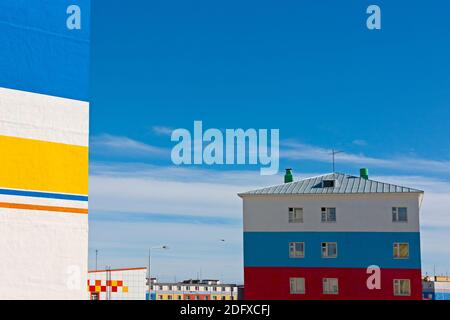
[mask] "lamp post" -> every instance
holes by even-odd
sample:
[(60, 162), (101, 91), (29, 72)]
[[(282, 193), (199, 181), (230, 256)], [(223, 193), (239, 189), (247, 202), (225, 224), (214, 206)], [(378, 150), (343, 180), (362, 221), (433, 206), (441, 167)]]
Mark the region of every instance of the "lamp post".
[(165, 245), (161, 246), (150, 247), (148, 251), (148, 300), (150, 300), (151, 288), (151, 274), (150, 270), (151, 262), (151, 251), (154, 250), (165, 250), (169, 249), (169, 247)]

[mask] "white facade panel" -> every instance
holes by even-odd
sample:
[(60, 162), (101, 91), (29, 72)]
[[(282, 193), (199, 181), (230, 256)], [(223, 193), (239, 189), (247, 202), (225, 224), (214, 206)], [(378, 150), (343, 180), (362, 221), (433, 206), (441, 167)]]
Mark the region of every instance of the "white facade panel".
[(70, 214), (41, 211), (37, 212), (30, 210), (0, 209), (0, 241), (2, 248), (2, 255), (0, 261), (0, 299), (87, 299), (88, 295), (86, 291), (87, 271), (86, 259), (88, 252), (88, 218), (86, 214)]
[(37, 140), (61, 143), (73, 145), (88, 146), (89, 134), (89, 103), (87, 102), (51, 96), (23, 91), (4, 88), (0, 88), (0, 108), (1, 112), (0, 121), (0, 135), (10, 136)]
[[(244, 232), (258, 231), (277, 232), (301, 231), (334, 232), (344, 231), (365, 232), (419, 232), (419, 210), (421, 198), (421, 194), (413, 193), (409, 194), (401, 193), (380, 194), (370, 193), (371, 194), (335, 195), (330, 194), (310, 195), (274, 195), (244, 196), (243, 206), (244, 218)], [(392, 211), (392, 207), (408, 207), (408, 222), (392, 222)], [(331, 207), (336, 208), (336, 222), (321, 222), (321, 207)], [(303, 223), (289, 223), (289, 208), (303, 208)]]
[(91, 296), (97, 294), (99, 300), (146, 300), (146, 293), (148, 288), (146, 282), (147, 272), (147, 268), (136, 268), (134, 269), (123, 269), (94, 271), (90, 271), (88, 275), (88, 286), (87, 290), (89, 291)]

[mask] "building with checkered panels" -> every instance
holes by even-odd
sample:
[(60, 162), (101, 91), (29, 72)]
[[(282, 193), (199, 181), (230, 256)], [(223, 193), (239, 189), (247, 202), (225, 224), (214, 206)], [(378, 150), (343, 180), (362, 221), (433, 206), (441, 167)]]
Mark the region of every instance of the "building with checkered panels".
[(88, 276), (88, 290), (91, 300), (145, 300), (147, 291), (147, 268), (124, 268), (122, 269), (114, 269), (89, 271)]
[[(90, 0), (31, 1), (27, 0), (6, 0), (0, 2), (0, 237), (0, 299), (87, 299), (88, 295), (86, 291), (88, 247), (88, 149), (89, 115), (88, 83), (89, 69), (89, 22)], [(75, 5), (79, 8), (80, 28), (68, 29), (67, 20), (73, 11), (68, 8)]]
[[(284, 184), (260, 189), (239, 194), (243, 201), (244, 235), (244, 299), (422, 299), (419, 212), (423, 196), (423, 191), (368, 179), (368, 169), (361, 169), (361, 176), (333, 173), (294, 182), (288, 169)], [(375, 282), (366, 282), (374, 271), (378, 270), (379, 287), (372, 286)], [(380, 269), (367, 269), (374, 266)]]

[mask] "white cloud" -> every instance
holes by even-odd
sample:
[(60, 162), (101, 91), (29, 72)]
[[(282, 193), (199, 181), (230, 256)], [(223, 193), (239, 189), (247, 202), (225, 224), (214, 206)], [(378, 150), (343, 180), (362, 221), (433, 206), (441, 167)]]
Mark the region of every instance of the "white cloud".
[(92, 152), (100, 154), (116, 154), (124, 157), (131, 156), (147, 157), (152, 156), (160, 156), (169, 155), (170, 151), (164, 148), (154, 146), (122, 136), (118, 136), (107, 134), (102, 134), (97, 136), (91, 137), (90, 143), (90, 147)]
[[(342, 163), (360, 165), (380, 168), (393, 169), (405, 171), (414, 171), (434, 173), (448, 173), (450, 170), (450, 161), (443, 161), (411, 157), (395, 157), (388, 159), (384, 159), (366, 156), (362, 154), (354, 154), (343, 152), (336, 155), (338, 161)], [(285, 141), (282, 143), (281, 156), (283, 158), (294, 160), (310, 160), (322, 162), (330, 162), (330, 156), (331, 150), (315, 146), (300, 143), (293, 141)]]
[(92, 164), (90, 180), (90, 206), (92, 210), (159, 213), (237, 218), (241, 216), (242, 200), (238, 197), (237, 193), (257, 188), (262, 185), (282, 183), (282, 178), (278, 176), (260, 176), (259, 171), (251, 172), (221, 171), (213, 170), (191, 169), (175, 167), (161, 167), (139, 164), (117, 165)]
[(171, 136), (171, 135), (174, 130), (174, 128), (165, 126), (153, 126), (152, 129), (153, 132), (158, 135), (167, 136)]
[(352, 141), (352, 143), (358, 146), (367, 146), (367, 142), (365, 140), (359, 139), (355, 139), (357, 140)]

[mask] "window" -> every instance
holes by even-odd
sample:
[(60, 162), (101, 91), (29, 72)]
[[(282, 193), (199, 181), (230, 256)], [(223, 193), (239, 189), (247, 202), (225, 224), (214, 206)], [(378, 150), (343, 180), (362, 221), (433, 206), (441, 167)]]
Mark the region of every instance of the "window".
[(168, 300), (172, 300), (172, 296), (169, 295), (168, 298)]
[(337, 243), (335, 242), (325, 242), (321, 243), (321, 248), (322, 258), (336, 258), (337, 256)]
[(335, 180), (323, 180), (323, 187), (326, 188), (335, 187)]
[(338, 285), (338, 279), (336, 278), (323, 278), (323, 294), (338, 294), (339, 290)]
[(91, 300), (99, 300), (99, 293), (95, 292), (92, 292), (91, 295)]
[(326, 208), (324, 206), (321, 210), (321, 221), (324, 222), (336, 222), (336, 208)]
[(205, 296), (205, 300), (209, 300), (209, 297), (207, 296)]
[(289, 208), (289, 223), (303, 223), (303, 208)]
[(191, 298), (188, 294), (186, 297), (186, 300), (191, 300)]
[(217, 296), (213, 296), (213, 300), (217, 300)]
[(200, 300), (200, 296), (196, 295), (198, 296), (195, 296), (195, 300)]
[(397, 259), (405, 259), (409, 258), (409, 244), (407, 243), (394, 243), (393, 246), (393, 257)]
[(180, 295), (178, 295), (177, 298), (177, 300), (182, 300), (182, 296)]
[(393, 207), (392, 210), (392, 221), (395, 222), (406, 222), (408, 221), (407, 216), (407, 208), (405, 207)]
[(394, 295), (397, 296), (410, 296), (411, 294), (410, 280), (408, 279), (394, 279)]
[(303, 258), (304, 256), (304, 242), (290, 242), (289, 245), (289, 257), (292, 258)]
[(290, 293), (293, 294), (305, 294), (305, 278), (290, 278)]

